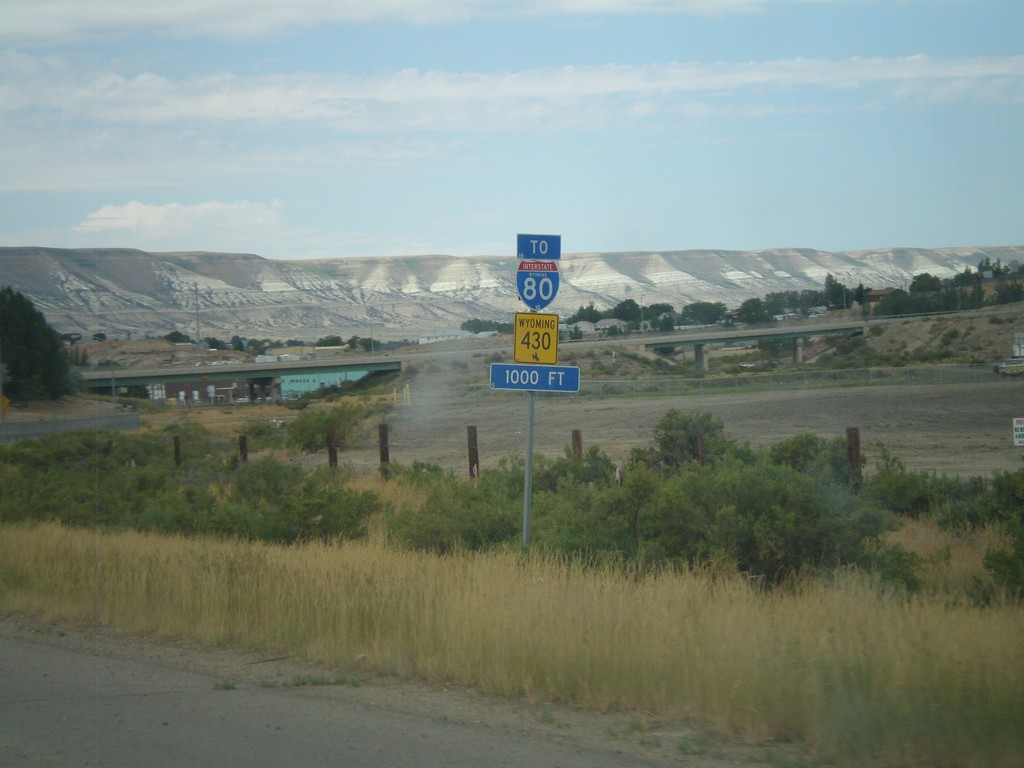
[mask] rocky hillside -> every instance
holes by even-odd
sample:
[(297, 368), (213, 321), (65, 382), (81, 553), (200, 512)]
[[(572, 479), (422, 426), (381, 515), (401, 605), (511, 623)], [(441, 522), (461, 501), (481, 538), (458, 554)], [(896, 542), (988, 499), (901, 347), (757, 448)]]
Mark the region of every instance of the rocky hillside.
[[(508, 320), (524, 308), (516, 289), (517, 260), (512, 256), (463, 258), (432, 256), (306, 261), (273, 261), (252, 254), (188, 253), (151, 253), (128, 249), (60, 249), (33, 247), (0, 247), (0, 285), (10, 285), (30, 298), (57, 331), (125, 337), (160, 336), (176, 330), (191, 336), (315, 339), (327, 335), (411, 338), (454, 331), (467, 318)], [(891, 249), (851, 252), (784, 249), (757, 251), (686, 251), (565, 254), (559, 264), (560, 288), (548, 311), (566, 315), (591, 302), (603, 310), (629, 297), (643, 304), (666, 302), (678, 307), (698, 301), (720, 301), (733, 308), (746, 299), (771, 292), (820, 288), (829, 273), (848, 285), (873, 287), (904, 286), (923, 271), (943, 278), (975, 266), (985, 257), (1016, 266), (1024, 261), (1024, 245), (987, 248)]]

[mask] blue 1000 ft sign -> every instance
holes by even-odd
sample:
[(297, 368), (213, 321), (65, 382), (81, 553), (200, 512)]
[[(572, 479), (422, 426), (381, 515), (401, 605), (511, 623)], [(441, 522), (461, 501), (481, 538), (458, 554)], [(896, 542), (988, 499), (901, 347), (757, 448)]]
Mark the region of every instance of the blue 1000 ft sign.
[(580, 383), (580, 369), (574, 366), (530, 365), (502, 364), (495, 363), (490, 365), (490, 388), (495, 389), (504, 389), (530, 391), (579, 392)]

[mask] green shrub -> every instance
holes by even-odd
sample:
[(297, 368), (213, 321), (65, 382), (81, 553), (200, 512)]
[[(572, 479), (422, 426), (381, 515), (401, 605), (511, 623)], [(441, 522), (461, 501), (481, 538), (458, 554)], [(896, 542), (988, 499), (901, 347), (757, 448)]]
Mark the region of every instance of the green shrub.
[(986, 554), (983, 561), (985, 568), (990, 572), (997, 583), (1008, 590), (1019, 598), (1024, 596), (1024, 542), (1018, 538), (1012, 550), (989, 550)]
[(933, 497), (933, 490), (929, 475), (922, 472), (911, 472), (906, 469), (905, 464), (883, 447), (876, 471), (867, 481), (865, 491), (868, 496), (883, 507), (901, 516), (916, 518), (928, 512), (931, 508)]
[(243, 434), (248, 438), (250, 450), (276, 448), (284, 445), (286, 434), (285, 424), (277, 420), (261, 419), (247, 419), (244, 425)]
[(358, 492), (344, 487), (346, 476), (326, 469), (309, 473), (299, 467), (264, 458), (238, 467), (232, 442), (217, 439), (204, 431), (188, 427), (182, 453), (191, 457), (180, 470), (174, 466), (172, 446), (166, 435), (135, 435), (78, 433), (19, 443), (0, 450), (0, 474), (5, 492), (0, 495), (0, 523), (49, 519), (71, 525), (102, 525), (190, 535), (212, 534), (283, 542), (315, 538), (363, 536), (368, 518), (380, 510), (379, 498), (373, 492)]
[(872, 541), (866, 547), (864, 564), (870, 571), (878, 576), (883, 584), (900, 587), (910, 592), (915, 592), (920, 588), (921, 582), (919, 573), (924, 561), (922, 557), (898, 545)]
[(650, 538), (665, 556), (693, 563), (717, 559), (736, 564), (737, 569), (762, 578), (769, 584), (777, 584), (805, 570), (831, 568), (851, 564), (867, 564), (866, 543), (876, 540), (890, 525), (890, 518), (872, 505), (864, 503), (854, 496), (791, 468), (762, 460), (749, 464), (729, 460), (714, 468), (692, 467), (663, 483), (653, 498), (650, 513)]
[(422, 505), (399, 505), (385, 512), (384, 520), (390, 539), (410, 548), (441, 553), (465, 549), (473, 550), (515, 541), (520, 531), (520, 511), (522, 504), (522, 486), (520, 481), (518, 493), (510, 496), (507, 472), (493, 470), (482, 474), (479, 482), (475, 483), (449, 476), (425, 478), (418, 486), (424, 497)]
[(677, 469), (688, 462), (710, 463), (727, 456), (735, 444), (725, 436), (724, 425), (721, 420), (705, 412), (684, 413), (672, 408), (659, 420), (654, 429), (654, 443), (651, 447), (634, 449), (631, 454), (631, 464), (644, 464), (652, 468)]
[(830, 440), (806, 433), (793, 436), (769, 447), (769, 457), (772, 463), (787, 466), (800, 472), (814, 475), (825, 481), (847, 486), (852, 486), (859, 482), (861, 477), (860, 468), (851, 466), (848, 460), (846, 442), (844, 438), (835, 438)]
[(253, 503), (268, 502), (275, 503), (295, 494), (304, 481), (304, 472), (301, 467), (282, 463), (273, 459), (261, 459), (247, 464), (238, 469), (234, 477), (233, 488), (233, 497), (241, 501)]
[[(1000, 522), (1015, 535), (1013, 551), (992, 553), (986, 562), (998, 583), (1019, 590), (1024, 548), (1024, 470), (995, 474), (991, 480), (936, 477), (907, 471), (903, 463), (883, 449), (877, 471), (858, 494), (855, 469), (846, 466), (844, 441), (799, 434), (764, 451), (737, 446), (725, 437), (723, 423), (707, 415), (669, 412), (658, 423), (654, 442), (618, 476), (613, 461), (594, 445), (577, 460), (567, 451), (560, 459), (534, 458), (533, 537), (536, 546), (575, 557), (633, 559), (642, 565), (715, 562), (742, 570), (772, 586), (800, 573), (854, 564), (873, 569), (886, 580), (914, 588), (917, 562), (904, 552), (877, 543), (892, 518), (887, 509), (906, 515), (933, 514), (949, 528)], [(391, 507), (384, 508), (377, 494), (347, 487), (347, 474), (323, 468), (310, 472), (292, 464), (264, 457), (239, 465), (235, 443), (190, 424), (177, 424), (163, 433), (141, 435), (92, 433), (65, 435), (0, 448), (0, 524), (21, 520), (55, 520), (76, 525), (103, 525), (283, 542), (365, 536), (369, 519), (379, 516), (392, 542), (440, 553), (517, 544), (520, 539), (524, 457), (507, 457), (472, 481), (432, 464), (388, 465), (387, 476), (409, 486), (410, 494), (390, 493)], [(304, 413), (297, 421), (309, 421), (294, 435), (321, 430), (325, 415), (353, 425), (359, 406)], [(175, 467), (170, 434), (182, 437), (183, 466)], [(704, 465), (697, 461), (696, 434), (704, 440)]]
[(573, 456), (570, 448), (566, 448), (564, 456), (552, 461), (540, 456), (535, 457), (533, 476), (533, 489), (538, 490), (554, 491), (563, 484), (606, 485), (614, 482), (616, 466), (612, 459), (597, 446), (590, 446), (578, 460)]
[(930, 477), (931, 494), (930, 514), (936, 518), (940, 526), (945, 529), (966, 530), (978, 527), (1002, 519), (998, 512), (992, 507), (993, 494), (991, 488), (991, 482), (982, 477), (972, 477), (964, 478), (944, 476)]
[(408, 466), (390, 462), (380, 464), (378, 470), (382, 477), (386, 479), (402, 478), (414, 484), (420, 484), (442, 478), (451, 474), (435, 463), (416, 461)]
[(328, 447), (328, 435), (333, 428), (335, 436), (335, 446), (344, 447), (354, 434), (359, 424), (366, 415), (364, 406), (350, 402), (344, 402), (326, 409), (305, 409), (287, 426), (286, 445), (306, 451), (316, 451)]
[(981, 504), (983, 518), (982, 522), (1006, 522), (1012, 524), (1016, 522), (1024, 522), (1021, 518), (1024, 513), (1024, 468), (1013, 471), (994, 471), (989, 489)]
[(637, 465), (621, 474), (622, 484), (614, 481), (614, 468), (602, 467), (601, 480), (583, 482), (577, 477), (564, 478), (557, 483), (557, 492), (540, 492), (534, 497), (534, 539), (540, 547), (572, 555), (581, 555), (589, 558), (600, 554), (631, 557), (638, 556), (641, 518), (661, 480), (647, 466)]
[(265, 541), (288, 542), (342, 538), (359, 538), (365, 535), (368, 519), (381, 510), (379, 497), (371, 491), (357, 491), (345, 487), (342, 480), (328, 468), (322, 468), (308, 474), (300, 473), (299, 482), (286, 494), (280, 497), (262, 496), (256, 506), (258, 513), (254, 518), (251, 530), (238, 532), (238, 534)]
[(992, 574), (997, 583), (1008, 589), (1019, 597), (1024, 597), (1024, 468), (1013, 472), (997, 472), (994, 476), (991, 491), (985, 502), (986, 513), (989, 520), (1001, 521), (1011, 538), (1011, 548), (1007, 550), (989, 550), (984, 559), (984, 565)]

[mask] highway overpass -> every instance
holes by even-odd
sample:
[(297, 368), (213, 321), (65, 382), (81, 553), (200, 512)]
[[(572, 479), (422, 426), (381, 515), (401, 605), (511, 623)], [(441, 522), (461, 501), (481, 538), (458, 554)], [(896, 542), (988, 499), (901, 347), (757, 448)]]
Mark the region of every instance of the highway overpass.
[(775, 340), (788, 341), (792, 343), (794, 364), (802, 363), (802, 349), (805, 338), (826, 336), (842, 336), (862, 334), (867, 324), (864, 320), (834, 324), (806, 324), (778, 327), (755, 328), (743, 327), (725, 327), (696, 331), (681, 330), (642, 340), (642, 345), (647, 349), (663, 352), (673, 352), (681, 347), (693, 347), (697, 369), (706, 369), (705, 349), (708, 345)]
[(351, 357), (243, 363), (182, 365), (148, 369), (134, 368), (97, 368), (83, 373), (86, 390), (115, 392), (120, 388), (134, 386), (155, 386), (172, 384), (214, 385), (218, 382), (243, 381), (266, 388), (274, 388), (276, 383), (278, 394), (281, 377), (331, 373), (360, 373), (364, 375), (387, 371), (401, 371), (401, 359), (382, 356)]
[[(372, 374), (387, 371), (401, 371), (403, 361), (436, 357), (459, 357), (482, 352), (479, 348), (464, 350), (418, 350), (384, 356), (380, 355), (225, 364), (201, 363), (147, 369), (139, 368), (96, 368), (83, 373), (86, 389), (109, 392), (125, 387), (177, 384), (207, 385), (218, 382), (243, 381), (265, 388), (272, 388), (285, 376), (298, 376), (340, 372)], [(684, 347), (692, 347), (699, 368), (705, 368), (705, 348), (710, 345), (729, 344), (770, 340), (790, 340), (793, 345), (794, 362), (802, 363), (802, 345), (805, 338), (833, 335), (862, 334), (867, 322), (856, 322), (789, 325), (763, 328), (723, 327), (684, 330), (639, 337), (635, 335), (608, 337), (564, 344), (565, 351), (598, 345), (634, 345), (639, 343), (647, 349), (668, 352)]]

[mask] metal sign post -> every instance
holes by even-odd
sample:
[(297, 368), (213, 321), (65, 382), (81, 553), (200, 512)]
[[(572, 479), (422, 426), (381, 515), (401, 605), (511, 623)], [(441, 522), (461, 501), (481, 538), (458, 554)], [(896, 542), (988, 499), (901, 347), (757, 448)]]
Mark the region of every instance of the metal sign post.
[(517, 255), (520, 261), (516, 277), (518, 295), (532, 313), (516, 314), (514, 357), (517, 365), (492, 364), (490, 368), (490, 385), (492, 389), (512, 389), (526, 391), (527, 404), (522, 543), (524, 547), (529, 547), (531, 536), (532, 486), (534, 431), (534, 392), (539, 391), (579, 392), (579, 368), (557, 366), (558, 316), (535, 314), (553, 300), (560, 286), (557, 262), (561, 255), (561, 235), (518, 234), (517, 239)]
[(532, 488), (533, 458), (534, 428), (534, 391), (527, 391), (526, 447), (526, 454), (524, 472), (524, 495), (522, 533), (522, 545), (528, 548), (531, 542)]
[(527, 397), (526, 441), (526, 460), (525, 465), (522, 543), (525, 547), (530, 545), (534, 427), (534, 396), (536, 391), (565, 392), (578, 392), (580, 385), (580, 368), (572, 366), (501, 364), (495, 363), (490, 366), (490, 389), (525, 390)]
[(3, 444), (4, 432), (4, 426), (6, 417), (8, 401), (3, 391), (3, 382), (4, 372), (2, 354), (2, 349), (0, 349), (0, 444)]

